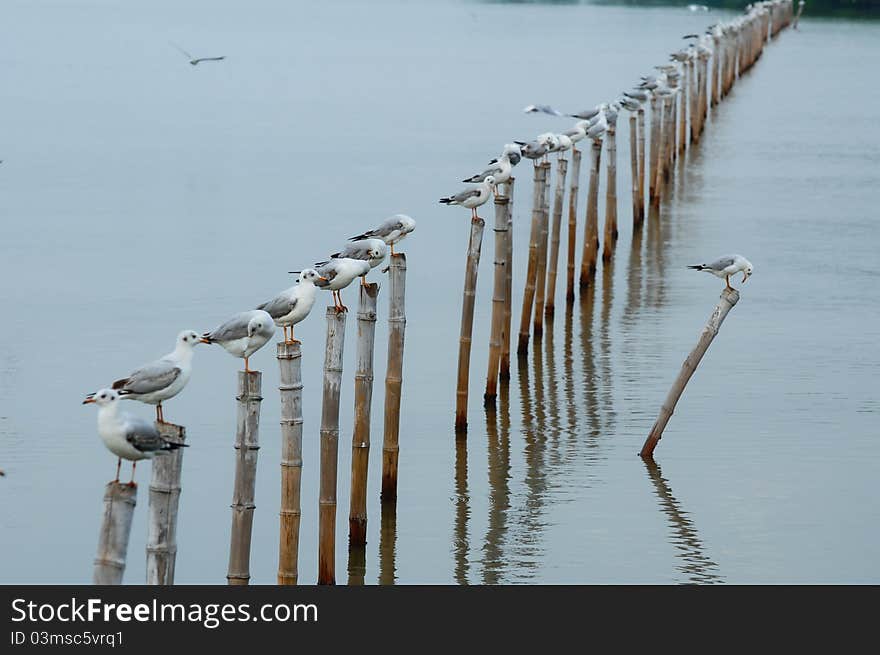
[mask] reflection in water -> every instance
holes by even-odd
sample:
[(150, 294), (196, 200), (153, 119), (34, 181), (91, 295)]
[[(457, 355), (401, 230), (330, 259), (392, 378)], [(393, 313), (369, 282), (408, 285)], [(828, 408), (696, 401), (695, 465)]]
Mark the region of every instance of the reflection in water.
[(613, 258), (604, 262), (602, 269), (602, 304), (600, 314), (600, 337), (599, 341), (602, 384), (602, 403), (605, 421), (604, 432), (609, 435), (613, 434), (615, 413), (613, 407), (613, 374), (611, 368), (611, 338), (610, 319), (613, 302), (613, 286), (614, 262)]
[(489, 501), (487, 526), (483, 548), (483, 561), (482, 584), (500, 584), (506, 563), (503, 546), (507, 530), (507, 516), (510, 505), (510, 452), (509, 445), (510, 423), (509, 386), (506, 382), (499, 386), (497, 413), (494, 408), (486, 408), (486, 419), (488, 442), (488, 463)]
[(397, 510), (396, 501), (386, 501), (381, 504), (380, 534), (379, 549), (379, 585), (393, 585), (397, 582), (396, 569), (396, 532)]
[(545, 428), (549, 433), (551, 443), (548, 453), (550, 466), (558, 470), (562, 462), (561, 457), (561, 450), (559, 446), (559, 438), (561, 430), (560, 408), (558, 394), (558, 385), (555, 361), (554, 333), (552, 329), (545, 332), (544, 343), (546, 367), (547, 402), (546, 407), (546, 412), (549, 416), (549, 421)]
[(686, 513), (682, 510), (678, 501), (673, 495), (667, 480), (663, 477), (659, 466), (652, 458), (645, 458), (644, 461), (650, 478), (660, 501), (661, 509), (666, 515), (673, 534), (671, 540), (682, 563), (677, 569), (686, 576), (686, 582), (703, 584), (724, 581), (719, 574), (717, 564), (705, 554), (703, 545), (695, 527)]
[(580, 294), (580, 329), (581, 353), (583, 365), (583, 371), (584, 407), (589, 427), (587, 434), (590, 443), (601, 434), (597, 387), (598, 387), (598, 374), (595, 363), (593, 348), (593, 319), (595, 299), (595, 285), (590, 285)]
[(642, 256), (643, 228), (639, 227), (633, 231), (627, 271), (627, 298), (622, 317), (622, 327), (627, 331), (633, 325), (642, 305), (642, 287), (644, 275)]
[(668, 232), (667, 217), (661, 215), (661, 210), (653, 207), (649, 209), (647, 220), (646, 235), (647, 244), (646, 249), (646, 264), (653, 273), (647, 276), (646, 301), (647, 305), (655, 309), (660, 309), (665, 303), (665, 283), (662, 274), (665, 269), (664, 258), (664, 242)]
[(364, 585), (366, 569), (366, 545), (353, 545), (349, 544), (348, 559), (348, 586), (359, 586)]
[(468, 533), (468, 524), (470, 513), (468, 490), (467, 444), (466, 434), (462, 437), (456, 436), (455, 479), (455, 520), (453, 546), (454, 558), (454, 578), (459, 585), (468, 585), (469, 564), (468, 559), (469, 548)]
[(573, 341), (573, 315), (574, 311), (573, 304), (567, 302), (565, 315), (563, 345), (564, 388), (566, 411), (566, 426), (568, 436), (566, 454), (570, 455), (577, 447), (577, 413), (575, 395)]

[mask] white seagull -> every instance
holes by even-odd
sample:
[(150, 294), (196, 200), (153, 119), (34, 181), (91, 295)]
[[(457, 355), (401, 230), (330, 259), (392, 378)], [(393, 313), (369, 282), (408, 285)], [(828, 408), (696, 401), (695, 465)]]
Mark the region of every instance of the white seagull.
[(564, 116), (561, 112), (552, 107), (548, 105), (539, 105), (531, 104), (522, 109), (526, 113), (537, 113), (539, 112), (555, 116)]
[(273, 337), (275, 330), (274, 318), (262, 308), (238, 313), (213, 330), (202, 335), (201, 342), (209, 344), (217, 343), (233, 356), (244, 359), (244, 372), (250, 372), (249, 365), (249, 357), (267, 343)]
[(719, 258), (712, 263), (688, 266), (689, 269), (709, 272), (717, 277), (726, 279), (727, 289), (732, 290), (729, 278), (738, 272), (743, 272), (743, 277), (742, 282), (745, 283), (748, 278), (753, 272), (753, 265), (744, 257), (738, 254), (734, 254)]
[(380, 238), (390, 247), (392, 257), (394, 254), (394, 245), (404, 239), (406, 235), (414, 231), (416, 224), (415, 220), (404, 214), (397, 214), (383, 221), (378, 227), (355, 236), (349, 238), (349, 241), (358, 241), (370, 238)]
[(340, 291), (348, 286), (356, 277), (362, 277), (361, 284), (365, 284), (363, 279), (371, 269), (370, 262), (363, 260), (348, 258), (334, 258), (316, 269), (321, 277), (315, 284), (320, 288), (326, 290), (330, 290), (333, 294), (334, 303), (337, 313), (348, 310), (342, 302)]
[(439, 199), (439, 203), (450, 205), (459, 205), (472, 210), (472, 221), (478, 220), (477, 210), (476, 208), (484, 204), (490, 196), (495, 186), (495, 178), (491, 175), (486, 177), (483, 181), (472, 188), (466, 189), (452, 196)]
[(170, 452), (186, 445), (171, 442), (162, 437), (154, 425), (139, 417), (118, 410), (120, 395), (116, 390), (104, 388), (84, 399), (83, 404), (95, 403), (98, 407), (97, 423), (99, 435), (107, 448), (118, 458), (115, 482), (119, 482), (121, 463), (123, 458), (132, 462), (132, 475), (128, 486), (134, 486), (134, 479), (136, 462), (143, 459), (151, 459), (156, 455)]
[(191, 65), (195, 66), (204, 61), (220, 61), (225, 59), (225, 55), (216, 57), (206, 57), (196, 58), (188, 52), (173, 42), (169, 42), (171, 45), (183, 54), (188, 58)]
[[(382, 239), (374, 238), (353, 241), (348, 243), (342, 251), (331, 254), (331, 259), (347, 258), (363, 260), (369, 262), (371, 268), (374, 268), (381, 264), (387, 256), (389, 248)], [(325, 265), (327, 261), (316, 263), (316, 266)]]
[(462, 180), (462, 182), (469, 183), (479, 183), (484, 181), (487, 177), (492, 176), (495, 180), (497, 196), (497, 185), (508, 182), (512, 172), (512, 168), (519, 160), (520, 146), (516, 144), (506, 144), (499, 158), (490, 162), (490, 166), (481, 173)]
[(297, 284), (283, 291), (270, 300), (256, 307), (256, 309), (267, 311), (274, 321), (275, 325), (283, 328), (285, 342), (289, 344), (299, 342), (294, 339), (293, 332), (294, 325), (305, 319), (310, 312), (314, 304), (317, 292), (316, 281), (324, 279), (312, 268), (298, 272), (299, 276)]
[[(134, 370), (128, 377), (115, 381), (111, 386), (120, 398), (136, 400), (156, 406), (157, 422), (164, 423), (162, 402), (175, 396), (185, 387), (190, 378), (192, 367), (193, 348), (200, 342), (199, 334), (192, 330), (186, 330), (178, 333), (175, 350), (159, 359)], [(88, 394), (87, 400), (95, 395)]]

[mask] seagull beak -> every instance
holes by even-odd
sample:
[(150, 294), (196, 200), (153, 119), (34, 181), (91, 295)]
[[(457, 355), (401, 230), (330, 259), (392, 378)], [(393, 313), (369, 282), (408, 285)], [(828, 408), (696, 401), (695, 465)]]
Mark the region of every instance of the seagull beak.
[(200, 337), (199, 343), (211, 344), (211, 341), (203, 337), (201, 339)]
[(328, 280), (329, 279), (323, 276), (319, 276), (319, 278), (318, 278), (320, 281), (327, 282)]
[(86, 399), (81, 403), (84, 404), (91, 404), (96, 402), (93, 395), (90, 395), (86, 397)]

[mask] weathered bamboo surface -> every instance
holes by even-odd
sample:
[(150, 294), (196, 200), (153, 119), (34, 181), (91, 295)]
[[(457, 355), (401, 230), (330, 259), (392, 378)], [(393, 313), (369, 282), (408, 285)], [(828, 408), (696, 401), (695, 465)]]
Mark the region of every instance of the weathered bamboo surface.
[(552, 229), (550, 237), (550, 248), (547, 269), (547, 280), (544, 307), (545, 316), (552, 317), (555, 310), (555, 300), (557, 273), (563, 208), (568, 161), (564, 158), (560, 157), (557, 164), (557, 179), (554, 197), (552, 224)]
[(365, 545), (367, 524), (367, 478), (370, 444), (370, 431), (373, 379), (373, 368), (377, 298), (379, 290), (379, 284), (372, 283), (360, 286), (359, 308), (357, 318), (358, 332), (355, 377), (355, 387), (354, 424), (352, 438), (351, 480), (349, 526), (349, 543), (353, 546)]
[(543, 209), (543, 194), (545, 183), (546, 168), (536, 161), (534, 167), (533, 205), (526, 278), (525, 282), (517, 353), (521, 355), (527, 353), (530, 335), (530, 325), (535, 296), (539, 242)]
[(333, 307), (328, 307), (326, 312), (327, 328), (323, 383), (322, 412), (320, 432), (319, 534), (318, 557), (318, 584), (335, 585), (335, 530), (337, 499), (337, 485), (339, 418), (341, 381), (343, 366), (344, 335), (347, 312), (339, 312)]
[(650, 100), (651, 129), (650, 134), (650, 143), (649, 182), (648, 186), (649, 196), (649, 202), (651, 206), (655, 206), (660, 201), (657, 197), (656, 183), (658, 176), (659, 137), (661, 124), (661, 117), (662, 101), (652, 94)]
[(134, 510), (136, 505), (137, 486), (111, 481), (105, 486), (104, 504), (96, 557), (94, 561), (93, 583), (97, 585), (121, 585), (123, 578)]
[(544, 186), (542, 193), (542, 202), (541, 223), (539, 236), (535, 286), (535, 303), (533, 317), (533, 337), (538, 338), (543, 334), (543, 327), (548, 257), (549, 217), (549, 192), (551, 181), (551, 164), (548, 160), (541, 165), (545, 169)]
[(631, 113), (629, 117), (630, 137), (631, 184), (633, 229), (637, 229), (641, 226), (642, 222), (640, 211), (639, 190), (640, 192), (639, 173), (638, 146), (638, 117), (637, 113)]
[[(146, 585), (172, 585), (174, 580), (177, 546), (176, 537), (179, 501), (181, 490), (182, 461), (184, 448), (178, 448), (153, 459), (151, 480), (149, 488), (149, 519), (146, 552)], [(169, 423), (157, 423), (156, 427), (162, 437), (167, 441), (181, 445), (185, 443), (185, 428)]]
[(507, 294), (507, 276), (509, 267), (507, 261), (507, 244), (509, 228), (509, 198), (505, 195), (497, 195), (494, 202), (495, 216), (495, 239), (494, 278), (488, 362), (484, 403), (488, 405), (494, 404), (497, 393), (497, 386), (504, 335), (505, 305)]
[(302, 446), (303, 425), (302, 402), (302, 378), (301, 369), (302, 355), (300, 343), (282, 341), (277, 344), (277, 358), (280, 371), (280, 382), (279, 386), (281, 409), (281, 486), (279, 556), (277, 579), (278, 585), (295, 585), (298, 581), (298, 554), (301, 514)]
[(467, 414), (469, 387), (469, 374), (476, 288), (483, 234), (485, 223), (481, 217), (471, 220), (471, 230), (466, 263), (462, 307), (458, 365), (456, 401), (455, 430), (464, 433), (467, 429)]
[(651, 457), (658, 443), (679, 399), (682, 394), (687, 383), (695, 371), (705, 353), (718, 333), (723, 322), (729, 312), (739, 301), (739, 293), (735, 290), (724, 289), (721, 294), (719, 303), (715, 308), (696, 345), (686, 359), (661, 408), (659, 415), (640, 452), (641, 457)]
[(598, 230), (598, 196), (602, 143), (602, 139), (592, 139), (590, 153), (590, 174), (586, 206), (584, 239), (581, 268), (579, 280), (579, 286), (581, 290), (589, 286), (593, 282), (596, 270), (599, 245)]
[(258, 432), (261, 400), (261, 373), (257, 371), (239, 371), (238, 375), (236, 435), (235, 440), (236, 462), (232, 506), (232, 520), (229, 562), (227, 580), (230, 585), (249, 585), (250, 573), (249, 568), (255, 496), (259, 436)]
[(566, 298), (568, 302), (573, 302), (575, 297), (575, 281), (577, 238), (577, 203), (579, 191), (579, 185), (580, 169), (582, 153), (577, 148), (573, 148), (572, 155), (572, 168), (570, 181), (567, 244), (567, 273)]
[(644, 109), (640, 108), (637, 113), (638, 115), (639, 142), (638, 151), (639, 171), (638, 175), (639, 183), (639, 222), (643, 224), (645, 217), (645, 185), (646, 163), (646, 122)]
[(505, 273), (504, 311), (501, 352), (499, 366), (499, 379), (503, 381), (510, 379), (510, 358), (512, 334), (512, 294), (513, 284), (512, 280), (513, 258), (513, 208), (514, 178), (510, 177), (506, 186), (508, 202), (506, 211), (508, 219), (507, 229), (505, 233), (505, 258), (506, 262)]
[(402, 252), (391, 256), (389, 268), (389, 331), (385, 386), (383, 444), (382, 481), (381, 496), (383, 502), (394, 502), (397, 498), (400, 414), (402, 392), (403, 360), (406, 321), (405, 306), (406, 258)]
[(616, 143), (616, 123), (611, 121), (606, 132), (606, 145), (607, 151), (605, 219), (603, 241), (603, 261), (608, 261), (613, 257), (615, 244), (618, 238), (617, 222), (616, 167), (617, 156)]

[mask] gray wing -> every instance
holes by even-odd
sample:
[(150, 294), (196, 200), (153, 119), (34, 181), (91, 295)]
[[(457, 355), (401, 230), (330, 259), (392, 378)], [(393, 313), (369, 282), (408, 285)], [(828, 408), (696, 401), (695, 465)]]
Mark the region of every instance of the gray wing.
[(154, 425), (138, 417), (127, 417), (125, 428), (125, 438), (133, 447), (143, 452), (155, 452), (163, 449), (166, 443), (156, 429)]
[(502, 170), (501, 165), (494, 165), (489, 167), (479, 174), (471, 177), (465, 181), (472, 182), (480, 182), (484, 181), (486, 177), (490, 176), (495, 176), (499, 174)]
[(469, 198), (481, 195), (480, 194), (480, 188), (472, 188), (470, 189), (466, 189), (451, 197), (452, 201), (459, 203), (463, 202)]
[(274, 320), (287, 314), (293, 309), (297, 302), (297, 298), (291, 298), (288, 296), (280, 295), (256, 307), (256, 309), (263, 310), (270, 314)]
[(370, 236), (380, 238), (387, 237), (395, 231), (401, 229), (403, 226), (401, 221), (395, 217), (390, 217), (383, 221), (376, 229), (371, 231)]
[(732, 256), (724, 256), (709, 264), (705, 267), (716, 271), (720, 271), (735, 263), (735, 258)]
[(248, 327), (251, 317), (249, 313), (245, 312), (234, 316), (213, 330), (204, 335), (209, 341), (229, 341), (246, 337), (248, 336)]
[(315, 282), (316, 286), (322, 287), (328, 285), (337, 275), (338, 271), (335, 264), (337, 263), (333, 260), (316, 269), (320, 276), (326, 278), (326, 282), (319, 280)]
[[(362, 241), (356, 241), (350, 243), (341, 251), (332, 255), (333, 258), (347, 258), (363, 260), (369, 260), (370, 256), (369, 253), (370, 247)], [(390, 234), (391, 230), (387, 233)]]
[(158, 360), (133, 371), (128, 377), (114, 382), (112, 388), (123, 393), (145, 394), (155, 392), (168, 387), (182, 372), (180, 368), (168, 360)]

